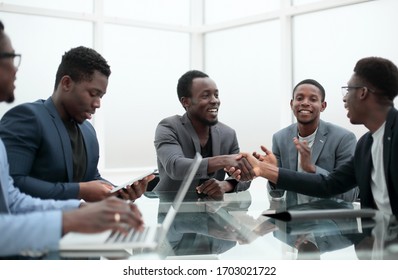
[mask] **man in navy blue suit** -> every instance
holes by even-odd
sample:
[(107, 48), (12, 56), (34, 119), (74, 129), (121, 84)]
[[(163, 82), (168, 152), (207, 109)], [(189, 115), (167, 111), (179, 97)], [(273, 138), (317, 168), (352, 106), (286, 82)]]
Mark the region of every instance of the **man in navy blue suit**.
[[(0, 135), (6, 147), (10, 166), (10, 173), (18, 187), (24, 192), (35, 197), (58, 199), (83, 199), (87, 201), (98, 201), (110, 196), (112, 185), (99, 174), (97, 167), (99, 156), (99, 146), (95, 130), (89, 121), (101, 104), (101, 98), (105, 95), (108, 83), (108, 79), (111, 73), (109, 65), (101, 55), (92, 49), (81, 46), (70, 50), (64, 54), (56, 74), (54, 93), (46, 100), (42, 100), (17, 106), (8, 111), (1, 120)], [(146, 189), (148, 181), (152, 180), (155, 176), (151, 175), (138, 182), (118, 191), (118, 195), (125, 199), (134, 200), (140, 197)]]

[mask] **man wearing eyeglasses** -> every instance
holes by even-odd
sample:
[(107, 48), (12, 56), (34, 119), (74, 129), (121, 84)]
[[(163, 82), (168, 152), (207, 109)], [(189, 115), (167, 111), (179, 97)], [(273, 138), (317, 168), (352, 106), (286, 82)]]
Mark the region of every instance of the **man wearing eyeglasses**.
[(12, 103), (15, 99), (14, 95), (14, 91), (15, 87), (14, 83), (16, 72), (20, 64), (21, 59), (21, 55), (14, 52), (9, 44), (6, 43), (4, 39), (0, 46), (3, 50), (0, 53), (0, 84), (1, 90), (4, 94), (1, 101), (4, 101), (8, 103)]
[[(242, 156), (248, 159), (253, 168), (256, 175), (264, 177), (274, 183), (280, 188), (314, 196), (326, 197), (345, 192), (358, 185), (360, 190), (361, 207), (377, 209), (384, 213), (398, 215), (398, 111), (394, 106), (394, 100), (398, 93), (398, 68), (394, 63), (386, 59), (378, 57), (368, 57), (360, 60), (355, 65), (353, 74), (349, 80), (347, 86), (343, 87), (344, 92), (343, 103), (348, 112), (347, 116), (352, 124), (363, 124), (369, 131), (358, 140), (354, 156), (351, 160), (328, 175), (299, 173), (291, 170), (276, 167), (271, 163), (276, 160), (272, 152), (267, 152), (262, 162), (249, 153), (243, 153)], [(235, 171), (234, 176), (239, 179), (241, 171), (230, 168), (230, 172)]]
[[(78, 200), (66, 200), (62, 201), (37, 199), (22, 193), (14, 185), (9, 173), (6, 151), (2, 139), (0, 139), (0, 259), (15, 259), (31, 257), (38, 257), (50, 251), (58, 250), (60, 237), (69, 232), (95, 233), (110, 229), (126, 232), (126, 227), (133, 227), (137, 229), (142, 229), (143, 223), (140, 213), (135, 205), (127, 203), (123, 200), (113, 197), (108, 198), (96, 203), (82, 203)], [(4, 32), (4, 25), (0, 20), (0, 102), (11, 102), (14, 98), (15, 81), (21, 55), (15, 53), (9, 38)]]

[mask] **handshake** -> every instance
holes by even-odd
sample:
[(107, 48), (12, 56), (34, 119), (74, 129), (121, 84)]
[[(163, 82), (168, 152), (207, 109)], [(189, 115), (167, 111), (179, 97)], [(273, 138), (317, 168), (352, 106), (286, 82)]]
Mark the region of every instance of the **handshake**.
[(250, 153), (241, 152), (236, 156), (229, 162), (227, 164), (224, 169), (230, 176), (237, 180), (242, 181), (249, 181), (255, 178), (260, 176), (270, 180), (274, 181), (271, 173), (274, 169), (276, 176), (277, 174), (277, 160), (274, 154), (264, 146), (261, 146), (262, 151), (266, 154), (262, 155), (256, 152)]

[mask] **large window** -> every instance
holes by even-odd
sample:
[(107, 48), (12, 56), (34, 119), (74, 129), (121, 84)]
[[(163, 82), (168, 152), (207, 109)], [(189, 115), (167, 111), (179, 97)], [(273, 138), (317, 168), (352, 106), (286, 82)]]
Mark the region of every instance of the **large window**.
[(311, 77), (317, 79), (325, 88), (328, 107), (322, 114), (322, 118), (347, 128), (356, 133), (359, 138), (367, 129), (362, 126), (354, 126), (349, 123), (344, 108), (340, 91), (340, 87), (346, 84), (352, 74), (355, 63), (361, 58), (369, 56), (381, 56), (398, 63), (398, 37), (390, 35), (397, 32), (398, 21), (396, 17), (396, 11), (398, 11), (398, 1), (373, 1), (356, 5), (347, 6), (301, 15), (294, 17), (293, 22), (294, 68), (294, 82), (298, 82), (303, 79)]
[[(178, 101), (176, 90), (177, 81), (181, 74), (189, 68), (189, 34), (180, 33), (106, 24), (104, 31), (104, 55), (108, 60), (112, 68), (112, 73), (109, 81), (108, 92), (103, 101), (100, 113), (103, 119), (105, 151), (103, 151), (106, 161), (106, 168), (119, 168), (129, 166), (137, 167), (154, 165), (156, 157), (153, 141), (157, 123), (164, 117), (179, 113), (183, 110)], [(117, 41), (117, 48), (114, 47)]]
[(258, 150), (261, 143), (271, 148), (272, 133), (293, 122), (289, 102), (294, 84), (305, 78), (314, 78), (323, 84), (327, 92), (328, 109), (320, 116), (325, 120), (351, 129), (360, 137), (366, 129), (351, 125), (345, 115), (339, 88), (349, 80), (355, 61), (364, 56), (384, 56), (398, 64), (398, 39), (397, 34), (398, 19), (395, 14), (398, 9), (398, 1), (390, 0), (367, 1), (349, 0), (284, 0), (280, 1), (244, 0), (133, 0), (98, 0), (92, 1), (66, 0), (62, 1), (40, 0), (5, 0), (0, 5), (0, 17), (12, 39), (16, 51), (22, 53), (22, 63), (17, 76), (16, 102), (10, 105), (0, 104), (0, 116), (12, 106), (21, 103), (49, 97), (53, 90), (56, 69), (63, 53), (73, 47), (83, 45), (97, 49), (108, 60), (112, 70), (107, 93), (93, 121), (96, 128), (101, 147), (100, 171), (106, 176), (122, 172), (131, 172), (142, 167), (156, 166), (156, 156), (153, 141), (156, 126), (163, 117), (185, 113), (177, 98), (176, 89), (177, 80), (186, 71), (192, 68), (206, 71), (215, 81), (219, 88), (221, 101), (220, 120), (236, 130), (241, 149), (247, 151)]
[[(270, 146), (271, 142), (271, 132), (279, 130), (280, 126), (279, 119), (279, 112), (272, 109), (273, 104), (281, 104), (282, 100), (280, 92), (281, 79), (280, 62), (281, 46), (279, 27), (279, 22), (275, 20), (263, 23), (255, 24), (227, 30), (210, 33), (205, 37), (206, 45), (205, 68), (208, 73), (216, 82), (220, 91), (221, 106), (219, 116), (219, 120), (232, 127), (236, 130), (241, 149), (251, 151), (259, 148), (260, 143)], [(256, 141), (253, 141), (253, 130), (256, 126)]]

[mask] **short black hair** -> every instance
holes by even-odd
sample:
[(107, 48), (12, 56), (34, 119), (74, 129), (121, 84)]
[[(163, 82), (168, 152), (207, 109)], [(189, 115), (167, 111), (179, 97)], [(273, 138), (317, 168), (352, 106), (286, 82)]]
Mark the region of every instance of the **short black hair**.
[(180, 102), (182, 97), (191, 97), (192, 95), (192, 91), (191, 91), (193, 79), (198, 78), (204, 78), (209, 77), (207, 74), (198, 70), (190, 70), (181, 76), (178, 81), (177, 88), (178, 100), (179, 98)]
[(326, 93), (324, 88), (320, 83), (313, 79), (307, 79), (303, 80), (296, 85), (293, 90), (292, 95), (294, 98), (294, 94), (298, 86), (305, 84), (309, 84), (313, 85), (319, 89), (321, 94), (321, 102), (324, 102), (325, 100)]
[(385, 97), (392, 102), (398, 93), (398, 71), (397, 67), (394, 63), (387, 59), (379, 57), (367, 57), (359, 60), (356, 64), (354, 68), (354, 72), (364, 83), (369, 83), (380, 97)]
[(59, 83), (63, 76), (67, 75), (71, 77), (74, 82), (89, 81), (91, 80), (92, 76), (96, 70), (103, 74), (108, 78), (111, 73), (110, 67), (105, 59), (97, 52), (93, 49), (82, 46), (78, 46), (80, 47), (73, 48), (67, 52), (62, 56), (62, 59), (57, 71), (54, 89), (56, 89)]

